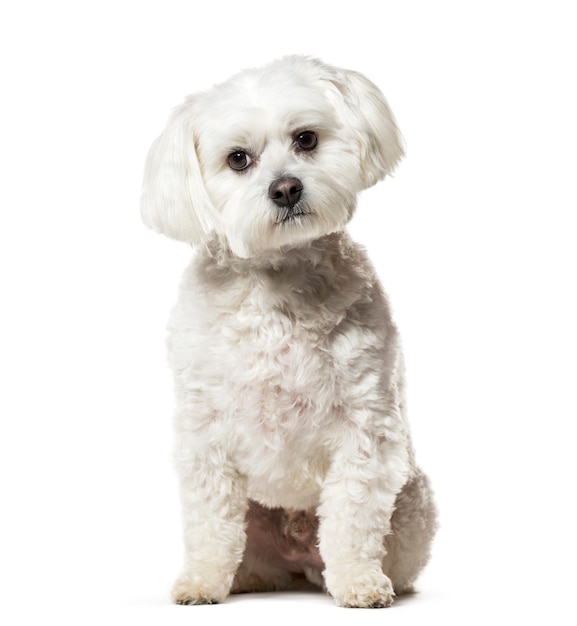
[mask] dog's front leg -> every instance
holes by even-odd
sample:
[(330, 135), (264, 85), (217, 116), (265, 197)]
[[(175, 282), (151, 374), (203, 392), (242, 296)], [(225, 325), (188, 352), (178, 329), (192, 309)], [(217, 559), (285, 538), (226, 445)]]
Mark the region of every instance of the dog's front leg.
[(248, 502), (246, 491), (246, 481), (234, 469), (222, 461), (218, 454), (206, 454), (201, 458), (176, 463), (179, 472), (184, 528), (185, 560), (184, 571), (174, 585), (172, 595), (174, 602), (178, 604), (208, 604), (222, 602), (229, 593), (238, 566), (242, 559), (246, 540), (244, 523)]
[(319, 537), (320, 552), (325, 565), (324, 577), (327, 589), (339, 606), (352, 607), (387, 607), (391, 605), (395, 595), (390, 579), (383, 573), (382, 562), (385, 555), (384, 536), (390, 532), (390, 522), (397, 494), (406, 480), (407, 472), (406, 454), (402, 445), (369, 440), (365, 433), (349, 439), (345, 449), (340, 450), (335, 456), (323, 487), (319, 516), (320, 520)]

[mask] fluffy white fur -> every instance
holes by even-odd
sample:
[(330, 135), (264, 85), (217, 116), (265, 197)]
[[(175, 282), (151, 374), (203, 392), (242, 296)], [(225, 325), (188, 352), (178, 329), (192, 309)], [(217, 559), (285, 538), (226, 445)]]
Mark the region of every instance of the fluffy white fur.
[[(208, 91), (191, 96), (176, 110), (148, 156), (142, 199), (142, 218), (151, 228), (196, 247), (169, 324), (168, 358), (176, 379), (176, 463), (180, 479), (184, 524), (185, 565), (173, 591), (174, 602), (188, 604), (220, 602), (231, 592), (289, 588), (306, 580), (326, 588), (341, 607), (387, 607), (396, 594), (408, 591), (427, 560), (436, 517), (428, 481), (415, 463), (404, 407), (404, 373), (399, 339), (384, 292), (366, 255), (343, 230), (355, 210), (357, 194), (390, 173), (403, 155), (402, 141), (390, 109), (376, 86), (359, 74), (303, 57), (287, 57), (259, 69), (247, 70)], [(274, 199), (271, 185), (278, 181), (298, 181), (303, 188), (284, 206)], [(230, 154), (249, 164), (242, 171), (231, 168)], [(303, 147), (303, 138), (317, 144)]]

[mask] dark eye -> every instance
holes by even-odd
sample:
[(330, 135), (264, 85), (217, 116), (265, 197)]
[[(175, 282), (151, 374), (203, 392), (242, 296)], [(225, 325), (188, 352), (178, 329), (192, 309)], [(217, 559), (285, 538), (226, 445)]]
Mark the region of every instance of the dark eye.
[(245, 169), (249, 167), (252, 162), (252, 160), (248, 154), (242, 151), (236, 151), (229, 154), (227, 161), (230, 168), (236, 171), (240, 171)]
[(317, 135), (312, 131), (303, 131), (297, 135), (295, 141), (296, 145), (300, 150), (307, 151), (313, 150), (317, 145)]

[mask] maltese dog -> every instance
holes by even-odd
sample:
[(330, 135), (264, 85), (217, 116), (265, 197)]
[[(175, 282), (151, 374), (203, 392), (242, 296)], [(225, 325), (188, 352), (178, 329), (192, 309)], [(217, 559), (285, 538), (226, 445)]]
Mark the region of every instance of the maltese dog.
[(385, 295), (366, 253), (344, 231), (355, 210), (358, 193), (391, 173), (403, 155), (403, 143), (392, 113), (379, 89), (362, 75), (305, 57), (293, 56), (241, 73), (203, 93), (194, 94), (175, 110), (165, 129), (150, 149), (146, 164), (141, 209), (146, 226), (195, 247), (193, 259), (182, 280), (178, 302), (171, 315), (167, 343), (176, 394), (176, 465), (180, 481), (185, 547), (184, 568), (172, 591), (176, 604), (220, 603), (231, 593), (316, 587), (324, 588), (340, 607), (389, 607), (396, 595), (408, 592), (427, 561), (437, 521), (429, 480), (416, 465), (405, 410), (403, 361), (398, 333)]

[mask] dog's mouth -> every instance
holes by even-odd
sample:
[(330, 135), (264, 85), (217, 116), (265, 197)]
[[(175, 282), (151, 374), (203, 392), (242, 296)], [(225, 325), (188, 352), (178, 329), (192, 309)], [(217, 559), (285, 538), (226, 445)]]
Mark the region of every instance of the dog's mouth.
[(275, 223), (279, 225), (284, 224), (284, 225), (292, 223), (299, 223), (312, 213), (304, 206), (297, 204), (293, 206), (283, 207), (278, 210)]

